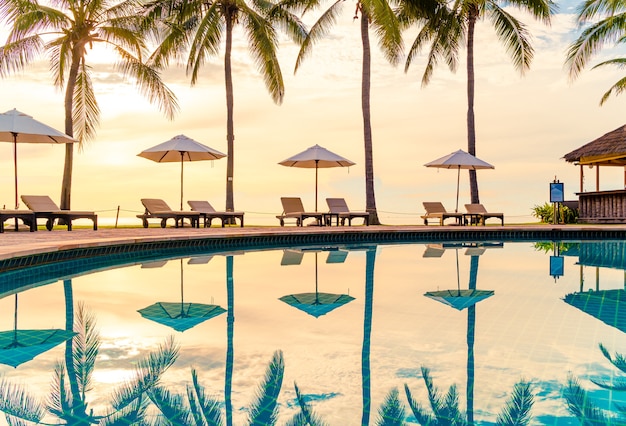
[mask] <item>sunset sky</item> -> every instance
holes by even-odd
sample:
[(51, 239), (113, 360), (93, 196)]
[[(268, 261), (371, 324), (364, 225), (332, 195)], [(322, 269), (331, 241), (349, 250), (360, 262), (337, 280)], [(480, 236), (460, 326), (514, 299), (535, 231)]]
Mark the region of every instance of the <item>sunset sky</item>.
[[(509, 223), (533, 221), (531, 208), (549, 200), (548, 184), (556, 177), (565, 183), (566, 199), (574, 199), (579, 189), (579, 168), (562, 160), (564, 154), (624, 124), (623, 109), (626, 97), (613, 97), (602, 107), (598, 106), (601, 95), (623, 75), (615, 69), (585, 70), (577, 81), (569, 81), (564, 66), (566, 48), (578, 35), (574, 19), (575, 2), (561, 2), (549, 28), (513, 12), (532, 29), (535, 57), (530, 70), (523, 78), (516, 72), (487, 22), (478, 23), (475, 47), (477, 156), (495, 166), (494, 170), (478, 171), (480, 201), (491, 211), (504, 212)], [(354, 5), (346, 2), (344, 13), (329, 36), (317, 45), (296, 75), (292, 74), (298, 48), (284, 38), (279, 51), (286, 89), (284, 103), (274, 105), (251, 61), (243, 34), (236, 32), (233, 59), (235, 102), (235, 209), (245, 211), (247, 224), (278, 224), (275, 215), (281, 213), (280, 196), (300, 196), (309, 211), (314, 207), (314, 170), (282, 167), (278, 163), (316, 143), (357, 163), (349, 168), (322, 169), (319, 173), (319, 206), (323, 210), (325, 197), (344, 197), (353, 211), (365, 209), (364, 159), (360, 97), (361, 51), (358, 22), (352, 20)], [(181, 110), (174, 121), (169, 121), (140, 95), (131, 83), (120, 78), (112, 68), (108, 53), (96, 50), (89, 53), (102, 118), (96, 139), (75, 155), (71, 208), (95, 210), (103, 222), (114, 217), (119, 205), (121, 221), (139, 224), (135, 216), (143, 210), (139, 198), (164, 198), (173, 209), (180, 205), (180, 163), (157, 164), (136, 155), (181, 133), (226, 154), (226, 114), (222, 57), (216, 58), (202, 70), (198, 84), (191, 87), (182, 67), (169, 69), (163, 78), (178, 96)], [(373, 39), (372, 113), (377, 206), (382, 223), (421, 224), (422, 201), (441, 201), (451, 211), (455, 205), (456, 171), (426, 168), (423, 164), (459, 149), (467, 150), (465, 49), (456, 75), (443, 67), (437, 69), (429, 86), (421, 87), (424, 59), (416, 59), (408, 73), (385, 62)], [(47, 61), (32, 64), (24, 73), (1, 81), (0, 113), (15, 108), (63, 131), (63, 93), (53, 87)], [(59, 202), (64, 154), (63, 146), (22, 144), (18, 148), (19, 194), (47, 194)], [(184, 199), (209, 200), (217, 210), (225, 207), (226, 159), (209, 162), (185, 163)], [(11, 208), (14, 200), (12, 144), (0, 144), (0, 204)], [(621, 189), (625, 183), (623, 169), (601, 169), (601, 189)], [(462, 171), (459, 206), (469, 202), (468, 174)], [(595, 190), (595, 170), (586, 169), (585, 190)], [(595, 60), (616, 56), (618, 52), (607, 47)], [(8, 28), (3, 27), (0, 34), (4, 42)], [(310, 25), (314, 16), (304, 18)]]

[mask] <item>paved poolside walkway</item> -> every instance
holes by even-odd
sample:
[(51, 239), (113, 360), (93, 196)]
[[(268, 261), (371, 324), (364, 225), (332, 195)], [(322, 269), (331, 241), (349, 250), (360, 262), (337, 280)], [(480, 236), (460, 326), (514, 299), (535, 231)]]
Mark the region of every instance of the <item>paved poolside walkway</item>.
[(452, 226), (396, 225), (337, 227), (297, 227), (293, 226), (275, 227), (247, 226), (243, 228), (239, 227), (187, 228), (176, 228), (170, 227), (163, 229), (159, 227), (141, 228), (104, 228), (94, 231), (90, 228), (75, 228), (70, 232), (64, 229), (49, 231), (42, 229), (36, 232), (30, 232), (22, 229), (18, 232), (8, 229), (0, 235), (0, 260), (28, 255), (69, 249), (142, 242), (205, 238), (217, 238), (249, 236), (263, 236), (299, 233), (331, 233), (364, 232), (372, 233), (409, 231), (423, 233), (457, 232), (471, 230), (502, 230), (523, 232), (527, 231), (567, 229), (569, 231), (607, 229), (626, 233), (626, 225), (561, 225), (538, 224), (534, 225), (514, 225), (479, 227), (473, 226)]

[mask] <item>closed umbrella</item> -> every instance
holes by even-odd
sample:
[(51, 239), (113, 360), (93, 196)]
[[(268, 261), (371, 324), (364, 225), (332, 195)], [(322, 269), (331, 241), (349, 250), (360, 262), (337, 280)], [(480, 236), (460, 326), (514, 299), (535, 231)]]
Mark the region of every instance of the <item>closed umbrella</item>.
[(159, 163), (168, 162), (181, 162), (181, 191), (180, 210), (183, 210), (183, 178), (184, 174), (183, 165), (185, 161), (195, 161), (214, 160), (226, 157), (226, 155), (218, 151), (181, 134), (165, 142), (143, 151), (137, 155)]
[(457, 169), (457, 180), (456, 203), (455, 212), (458, 212), (459, 184), (460, 182), (460, 170), (463, 169), (471, 170), (488, 169), (494, 169), (494, 166), (462, 150), (459, 150), (425, 164), (426, 167), (442, 168), (449, 169)]
[(316, 144), (313, 146), (279, 163), (281, 165), (289, 167), (310, 168), (315, 168), (315, 211), (317, 211), (318, 205), (318, 168), (347, 167), (354, 165), (355, 163), (328, 150)]
[(43, 123), (36, 120), (32, 117), (15, 109), (13, 109), (1, 114), (0, 115), (0, 141), (11, 142), (14, 144), (14, 169), (15, 191), (15, 208), (19, 209), (18, 196), (17, 148), (17, 143), (46, 143), (61, 144), (78, 142), (75, 139)]

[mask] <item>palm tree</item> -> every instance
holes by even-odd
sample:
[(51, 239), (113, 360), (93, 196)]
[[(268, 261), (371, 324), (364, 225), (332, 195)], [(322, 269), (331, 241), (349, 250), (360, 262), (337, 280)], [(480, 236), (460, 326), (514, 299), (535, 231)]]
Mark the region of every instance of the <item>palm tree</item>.
[[(459, 50), (463, 42), (466, 41), (467, 54), (467, 126), (468, 152), (476, 156), (476, 137), (474, 108), (475, 86), (474, 61), (474, 38), (476, 22), (487, 17), (493, 26), (499, 39), (504, 45), (512, 60), (514, 66), (522, 75), (529, 69), (534, 53), (530, 40), (530, 35), (525, 25), (506, 10), (504, 6), (512, 6), (549, 25), (555, 6), (551, 0), (514, 0), (510, 1), (486, 0), (456, 0), (448, 7), (438, 7), (434, 14), (424, 15), (421, 8), (414, 5), (415, 0), (403, 0), (400, 9), (400, 17), (404, 25), (420, 24), (422, 25), (408, 53), (404, 70), (407, 72), (413, 60), (423, 48), (425, 44), (430, 43), (430, 49), (425, 70), (422, 79), (423, 87), (430, 82), (434, 69), (440, 60), (444, 60), (452, 71), (456, 71)], [(476, 170), (469, 170), (470, 181), (471, 203), (480, 203)]]
[(123, 384), (112, 394), (111, 409), (102, 415), (95, 415), (88, 405), (88, 393), (92, 386), (91, 379), (100, 344), (100, 340), (93, 314), (83, 305), (79, 303), (73, 330), (77, 333), (72, 340), (71, 351), (64, 361), (56, 364), (50, 394), (45, 405), (30, 394), (24, 385), (12, 383), (5, 379), (0, 380), (0, 411), (4, 412), (11, 424), (24, 424), (24, 422), (42, 423), (47, 414), (58, 418), (58, 423), (75, 426), (97, 424), (138, 424), (144, 417), (148, 404), (147, 391), (158, 385), (162, 375), (174, 362), (178, 355), (178, 348), (173, 339), (169, 339), (155, 351), (137, 362), (134, 378)]
[[(163, 83), (157, 69), (146, 64), (143, 60), (146, 48), (140, 15), (137, 11), (137, 0), (125, 0), (118, 2), (107, 0), (90, 1), (84, 0), (62, 0), (55, 2), (59, 9), (39, 4), (36, 0), (5, 0), (0, 7), (0, 17), (12, 25), (6, 44), (0, 48), (0, 75), (6, 75), (23, 69), (41, 54), (46, 53), (49, 58), (55, 86), (65, 89), (65, 133), (79, 140), (79, 147), (94, 137), (100, 114), (91, 78), (92, 70), (87, 61), (88, 50), (98, 43), (110, 47), (117, 56), (116, 69), (123, 75), (132, 79), (142, 93), (152, 102), (156, 102), (168, 118), (172, 119), (178, 107), (175, 96)], [(65, 158), (60, 207), (64, 209), (70, 209), (74, 144), (66, 144)]]
[(226, 127), (227, 153), (226, 200), (226, 211), (234, 211), (234, 109), (233, 81), (231, 59), (234, 28), (238, 23), (245, 33), (249, 43), (249, 50), (271, 96), (274, 102), (278, 104), (282, 102), (285, 92), (282, 74), (277, 56), (278, 39), (275, 26), (283, 28), (289, 36), (299, 45), (306, 35), (306, 29), (297, 17), (271, 1), (255, 1), (248, 3), (244, 0), (216, 0), (212, 1), (198, 0), (148, 0), (145, 6), (151, 25), (155, 20), (161, 30), (155, 33), (161, 43), (151, 57), (156, 66), (167, 65), (171, 58), (179, 58), (187, 54), (186, 68), (191, 77), (191, 85), (197, 82), (200, 70), (209, 57), (218, 56), (222, 42), (224, 42), (224, 63), (227, 118)]
[[(577, 78), (590, 60), (607, 43), (623, 43), (625, 34), (624, 25), (626, 21), (626, 8), (624, 4), (611, 2), (604, 0), (586, 0), (579, 6), (577, 19), (578, 23), (582, 25), (590, 21), (597, 20), (587, 27), (573, 44), (568, 49), (566, 60), (566, 66), (569, 70), (569, 75), (572, 80)], [(601, 97), (600, 105), (604, 104), (612, 94), (619, 95), (626, 89), (626, 78), (621, 78)], [(614, 58), (602, 62), (594, 66), (593, 69), (611, 64), (621, 69), (626, 65), (626, 58)]]
[[(380, 47), (387, 60), (394, 65), (399, 63), (403, 50), (403, 43), (399, 23), (390, 3), (386, 0), (358, 0), (354, 17), (356, 20), (361, 14), (360, 30), (362, 49), (361, 103), (362, 109), (365, 163), (366, 211), (370, 213), (369, 224), (380, 224), (377, 212), (374, 187), (373, 140), (371, 122), (370, 92), (371, 82), (371, 52), (369, 30), (371, 25), (378, 37)], [(312, 51), (313, 44), (325, 36), (336, 21), (340, 13), (343, 0), (336, 0), (327, 8), (313, 25), (303, 43), (297, 59), (295, 69), (296, 73), (303, 61)], [(323, 2), (319, 0), (283, 0), (291, 7), (305, 12), (318, 8)]]

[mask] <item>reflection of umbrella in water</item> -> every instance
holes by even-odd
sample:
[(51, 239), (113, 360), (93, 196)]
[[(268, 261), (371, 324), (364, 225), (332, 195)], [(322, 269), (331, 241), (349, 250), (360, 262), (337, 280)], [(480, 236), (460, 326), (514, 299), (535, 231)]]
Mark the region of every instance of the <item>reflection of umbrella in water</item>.
[[(458, 296), (453, 294), (463, 292), (458, 284), (458, 290), (451, 290), (452, 296), (448, 296), (441, 300), (434, 299), (460, 310), (467, 308), (468, 321), (466, 337), (468, 351), (467, 362), (467, 383), (466, 387), (467, 409), (467, 421), (470, 425), (474, 424), (474, 392), (475, 372), (474, 349), (476, 318), (476, 304), (480, 301), (494, 294), (494, 291), (485, 291), (491, 294), (476, 295), (476, 298), (464, 300), (466, 296)], [(480, 291), (476, 289), (479, 259), (481, 251), (476, 250), (468, 251), (471, 257), (470, 266), (469, 290)], [(457, 284), (459, 282), (458, 249), (456, 249), (457, 279)], [(458, 299), (457, 305), (453, 302)], [(424, 295), (428, 296), (428, 292)]]
[(15, 306), (14, 329), (0, 332), (0, 363), (9, 365), (15, 368), (21, 364), (31, 360), (35, 357), (72, 338), (76, 333), (68, 330), (56, 329), (17, 330), (17, 293), (15, 296)]
[(453, 169), (457, 169), (457, 180), (456, 203), (455, 212), (458, 212), (459, 186), (460, 180), (460, 170), (463, 169), (473, 170), (484, 169), (493, 169), (493, 166), (462, 150), (457, 151), (425, 164), (426, 167)]
[(304, 293), (288, 295), (281, 297), (280, 300), (317, 318), (330, 312), (337, 308), (354, 300), (354, 297), (346, 294), (335, 294), (319, 292), (318, 287), (317, 251), (315, 254), (315, 293)]
[(311, 168), (315, 168), (315, 211), (318, 211), (318, 168), (347, 167), (354, 165), (355, 163), (332, 152), (316, 144), (304, 151), (280, 162), (279, 164), (288, 167)]
[(207, 320), (217, 316), (227, 311), (218, 305), (184, 302), (183, 293), (183, 261), (181, 257), (181, 269), (180, 273), (181, 281), (181, 302), (158, 302), (145, 308), (137, 310), (143, 317), (170, 327), (177, 331), (182, 332), (187, 330)]
[(462, 310), (471, 306), (493, 295), (495, 291), (489, 290), (480, 290), (473, 288), (460, 290), (459, 268), (458, 257), (458, 250), (456, 250), (457, 282), (457, 289), (453, 289), (425, 292), (425, 296), (438, 301), (454, 308), (458, 310)]
[(613, 327), (617, 328), (623, 332), (626, 332), (626, 290), (620, 289), (614, 289), (612, 290), (605, 290), (584, 292), (572, 293), (565, 296), (564, 301), (569, 304)]
[(183, 165), (185, 161), (192, 161), (215, 160), (225, 157), (227, 155), (200, 143), (184, 135), (179, 135), (165, 142), (143, 151), (137, 155), (159, 163), (168, 162), (180, 162), (181, 166), (181, 191), (180, 210), (183, 210)]

